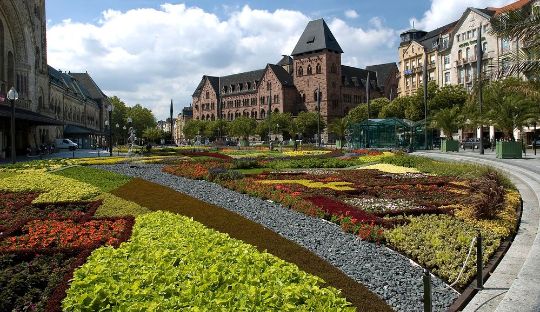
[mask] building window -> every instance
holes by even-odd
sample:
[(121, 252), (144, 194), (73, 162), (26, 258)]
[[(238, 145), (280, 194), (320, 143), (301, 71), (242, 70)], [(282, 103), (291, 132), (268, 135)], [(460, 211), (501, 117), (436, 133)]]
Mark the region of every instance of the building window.
[(431, 55), (430, 58), (430, 64), (433, 64), (431, 65), (435, 64), (435, 55)]
[(444, 82), (445, 84), (449, 84), (450, 82), (450, 74), (449, 72), (445, 72), (444, 77)]
[(487, 42), (483, 42), (482, 45), (482, 50), (485, 54), (487, 51)]
[(469, 60), (470, 56), (470, 47), (467, 47), (465, 53), (465, 59), (468, 60)]
[(238, 91), (242, 91), (243, 89), (243, 85), (244, 84), (240, 83), (238, 85)]
[(209, 96), (209, 91), (206, 91), (206, 99), (209, 99), (210, 95)]
[(458, 53), (458, 60), (462, 60), (463, 59), (462, 56), (462, 50), (459, 50)]
[(316, 66), (316, 72), (317, 74), (321, 74), (322, 71), (321, 66), (322, 65), (318, 64)]
[(302, 103), (305, 103), (306, 101), (306, 95), (304, 94), (302, 94), (301, 98), (302, 96)]
[(331, 68), (331, 73), (337, 73), (337, 69), (335, 63), (332, 63)]
[(272, 88), (271, 82), (269, 80), (267, 83), (267, 90), (271, 90)]
[(450, 55), (445, 55), (444, 58), (444, 65), (449, 65), (450, 63)]
[(307, 70), (307, 75), (312, 75), (312, 69), (311, 65), (308, 65)]
[(299, 77), (303, 76), (303, 70), (302, 66), (301, 66), (297, 68), (297, 76)]
[(501, 48), (502, 52), (508, 52), (510, 49), (510, 40), (506, 38), (502, 38), (501, 41)]
[(456, 37), (458, 42), (462, 40), (459, 39), (461, 39), (461, 35), (459, 34), (458, 33)]
[(476, 36), (476, 29), (473, 29), (472, 32), (472, 37), (470, 38), (475, 38)]

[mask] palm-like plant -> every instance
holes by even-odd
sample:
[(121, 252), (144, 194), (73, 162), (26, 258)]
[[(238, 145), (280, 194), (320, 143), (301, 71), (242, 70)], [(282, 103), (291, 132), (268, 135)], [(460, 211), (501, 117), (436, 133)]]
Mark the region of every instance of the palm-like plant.
[(447, 140), (452, 140), (452, 134), (462, 123), (462, 119), (460, 113), (460, 108), (457, 106), (450, 108), (445, 108), (440, 110), (431, 117), (431, 123), (433, 127), (438, 128), (442, 130)]
[(539, 115), (538, 105), (529, 97), (525, 94), (515, 90), (515, 84), (513, 80), (505, 79), (507, 80), (491, 82), (486, 88), (485, 97), (485, 102), (488, 110), (487, 115), (494, 125), (502, 131), (506, 139), (515, 140), (513, 133), (514, 129), (520, 129), (530, 123), (531, 120), (537, 120)]
[[(346, 133), (349, 126), (349, 120), (346, 116), (342, 118), (336, 119), (329, 124), (329, 131), (337, 136), (339, 140), (343, 141), (345, 138)], [(341, 144), (341, 149), (343, 148), (343, 144)]]
[(503, 12), (494, 16), (491, 20), (492, 32), (497, 36), (501, 38), (507, 38), (521, 42), (521, 50), (514, 50), (502, 55), (498, 61), (502, 66), (498, 67), (504, 69), (498, 73), (499, 78), (507, 76), (514, 76), (517, 74), (526, 74), (530, 80), (540, 80), (540, 10), (532, 8), (530, 4), (519, 9)]

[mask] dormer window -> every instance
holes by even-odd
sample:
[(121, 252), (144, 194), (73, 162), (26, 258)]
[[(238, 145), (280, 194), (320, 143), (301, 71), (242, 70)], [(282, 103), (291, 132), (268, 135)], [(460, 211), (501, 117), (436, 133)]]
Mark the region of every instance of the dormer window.
[(236, 86), (232, 85), (229, 87), (231, 88), (231, 92), (235, 92), (235, 87)]
[(310, 37), (306, 43), (309, 44), (314, 43), (315, 39), (315, 36), (311, 36), (313, 37)]
[(227, 86), (224, 86), (223, 89), (223, 93), (227, 93), (228, 89)]
[(251, 89), (251, 83), (250, 82), (246, 82), (246, 89), (249, 90)]
[(238, 91), (242, 91), (243, 87), (243, 84), (239, 83), (241, 84), (238, 84)]

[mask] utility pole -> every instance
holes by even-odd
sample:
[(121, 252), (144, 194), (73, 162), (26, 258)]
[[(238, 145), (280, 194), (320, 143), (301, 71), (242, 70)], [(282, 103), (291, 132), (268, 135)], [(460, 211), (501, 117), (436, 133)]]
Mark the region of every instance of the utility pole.
[(317, 94), (317, 114), (318, 112), (317, 119), (317, 146), (319, 147), (321, 146), (321, 142), (320, 123), (320, 106), (321, 102), (320, 95), (320, 84), (318, 85)]
[(428, 148), (428, 142), (427, 125), (428, 127), (427, 121), (427, 117), (428, 111), (427, 104), (428, 82), (427, 64), (428, 60), (427, 50), (428, 49), (424, 48), (424, 54), (423, 75), (423, 90), (424, 114), (425, 112), (424, 121), (424, 149), (427, 150)]
[(171, 140), (171, 144), (174, 144), (174, 129), (173, 112), (173, 101), (171, 98), (170, 109), (170, 122)]
[(477, 69), (478, 99), (479, 103), (480, 125), (480, 155), (484, 154), (483, 133), (482, 110), (483, 101), (482, 94), (482, 63), (483, 55), (481, 38), (481, 34), (482, 24), (478, 27), (477, 42), (477, 49), (476, 53), (477, 57)]
[(367, 74), (366, 85), (366, 91), (367, 111), (367, 123), (366, 142), (366, 148), (370, 148), (370, 74), (368, 70)]

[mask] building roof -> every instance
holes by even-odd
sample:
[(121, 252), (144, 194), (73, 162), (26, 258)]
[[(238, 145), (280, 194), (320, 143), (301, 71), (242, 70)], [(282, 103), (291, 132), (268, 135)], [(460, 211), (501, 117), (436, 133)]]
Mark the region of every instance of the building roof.
[(342, 65), (341, 68), (343, 85), (346, 87), (361, 87), (365, 88), (368, 74), (369, 72), (370, 89), (377, 89), (378, 84), (377, 83), (377, 76), (376, 72), (369, 70), (357, 68), (349, 66)]
[[(265, 69), (258, 69), (260, 70), (249, 71), (221, 77), (219, 79), (220, 92), (223, 86), (228, 86), (242, 84), (242, 85), (248, 82), (252, 83), (256, 81), (260, 81), (264, 73)], [(254, 91), (253, 89), (250, 90), (246, 89), (242, 89), (242, 91), (236, 90), (233, 94), (237, 94), (244, 93)]]
[(323, 18), (318, 20), (310, 21), (306, 27), (294, 49), (292, 53), (293, 56), (299, 55), (305, 53), (317, 51), (325, 49), (340, 53), (343, 53), (343, 51), (332, 33)]
[(200, 82), (192, 95), (194, 97), (199, 96), (206, 81), (208, 79), (212, 87), (216, 93), (217, 94), (219, 94), (219, 77), (203, 75), (203, 76)]
[(396, 63), (392, 62), (392, 63), (379, 64), (375, 65), (366, 66), (366, 70), (368, 70), (376, 73), (377, 80), (377, 84), (380, 88), (384, 88), (385, 83), (391, 75), (398, 71), (398, 68)]
[(522, 8), (527, 5), (532, 1), (530, 0), (519, 0), (517, 1), (509, 4), (500, 8), (486, 8), (489, 10), (494, 11), (496, 15), (510, 11), (517, 10)]
[(441, 35), (454, 28), (458, 22), (457, 20), (450, 23), (440, 27), (427, 33), (420, 39), (419, 43), (423, 45), (428, 51), (432, 51), (437, 49), (438, 47), (438, 40)]
[[(91, 93), (81, 81), (82, 80), (77, 79), (75, 75), (69, 72), (67, 73), (59, 71), (50, 66), (48, 66), (49, 81), (59, 87), (65, 90), (71, 94), (83, 100), (90, 99), (95, 99)], [(89, 102), (97, 105), (97, 102), (93, 101)], [(90, 76), (86, 74), (90, 80)], [(105, 98), (107, 97), (103, 95)], [(101, 90), (98, 91), (101, 92)]]
[(291, 57), (287, 55), (283, 55), (282, 59), (276, 64), (280, 66), (288, 65), (292, 65), (293, 61), (292, 57)]
[(294, 86), (293, 79), (293, 78), (282, 66), (271, 64), (266, 65), (272, 70), (280, 82), (283, 86)]

